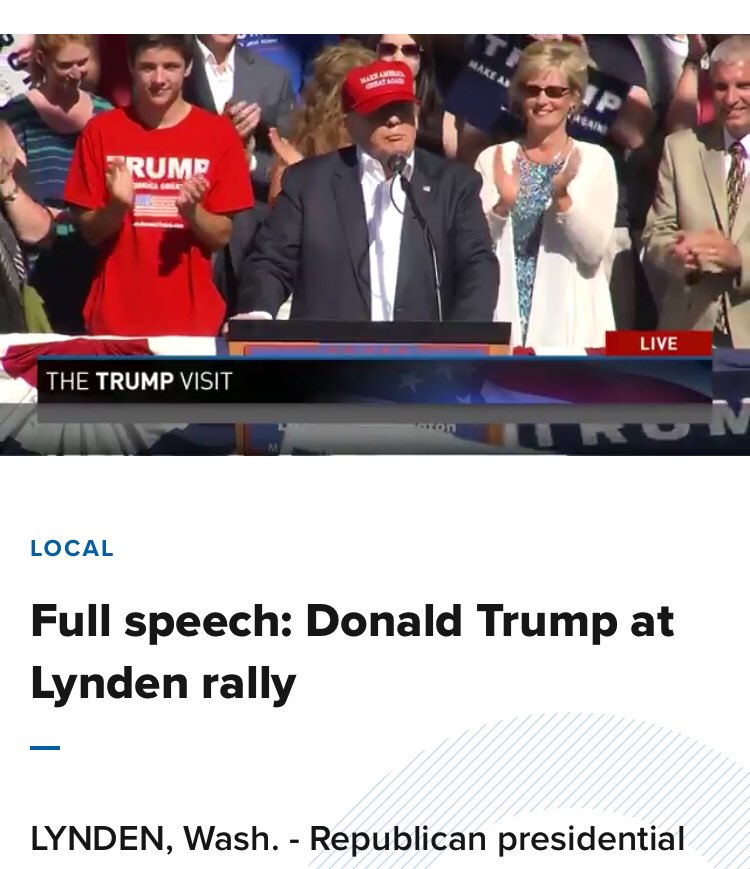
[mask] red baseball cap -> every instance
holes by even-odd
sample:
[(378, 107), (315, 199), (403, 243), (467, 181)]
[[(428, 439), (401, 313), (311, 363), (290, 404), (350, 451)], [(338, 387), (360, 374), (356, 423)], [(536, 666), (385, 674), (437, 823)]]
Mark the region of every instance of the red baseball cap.
[(364, 115), (369, 114), (390, 103), (399, 102), (407, 102), (420, 103), (415, 94), (413, 75), (409, 67), (403, 62), (377, 60), (371, 64), (351, 70), (346, 77), (342, 89), (342, 105), (345, 113), (354, 112)]

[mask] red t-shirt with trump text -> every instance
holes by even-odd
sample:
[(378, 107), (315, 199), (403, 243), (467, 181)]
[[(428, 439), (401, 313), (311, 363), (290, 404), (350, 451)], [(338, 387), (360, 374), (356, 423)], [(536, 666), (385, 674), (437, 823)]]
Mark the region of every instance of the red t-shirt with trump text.
[(130, 171), (135, 189), (134, 203), (117, 235), (103, 244), (96, 272), (83, 312), (88, 334), (132, 336), (183, 335), (217, 335), (225, 315), (225, 303), (212, 279), (211, 252), (199, 242), (177, 211), (176, 200), (182, 183), (193, 175), (206, 175), (210, 185), (201, 205), (212, 214), (231, 214), (254, 205), (247, 159), (240, 139), (228, 119), (194, 107), (178, 125), (163, 129), (149, 129), (141, 125), (129, 107), (102, 113), (88, 123), (77, 141), (64, 196), (70, 204), (90, 211), (105, 206), (109, 198), (104, 174), (112, 159), (122, 158)]

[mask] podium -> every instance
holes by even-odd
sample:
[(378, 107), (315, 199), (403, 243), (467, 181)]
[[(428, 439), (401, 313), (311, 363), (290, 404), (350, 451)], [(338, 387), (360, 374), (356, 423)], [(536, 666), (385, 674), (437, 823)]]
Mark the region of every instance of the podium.
[[(308, 359), (435, 360), (435, 365), (446, 364), (450, 359), (510, 355), (511, 324), (480, 322), (362, 322), (283, 320), (231, 320), (228, 325), (227, 343), (230, 355), (269, 360)], [(268, 454), (259, 444), (248, 425), (236, 424), (237, 451), (241, 454)], [(489, 443), (502, 443), (502, 425), (488, 425), (486, 435)], [(265, 431), (265, 439), (270, 443), (271, 431)], [(269, 426), (255, 427), (269, 430)]]
[(444, 322), (358, 322), (287, 320), (230, 320), (228, 326), (228, 339), (231, 355), (244, 354), (244, 348), (260, 345), (304, 345), (310, 347), (329, 345), (370, 346), (375, 352), (390, 353), (396, 346), (421, 347), (440, 347), (446, 350), (472, 348), (487, 355), (507, 355), (510, 351), (510, 323)]

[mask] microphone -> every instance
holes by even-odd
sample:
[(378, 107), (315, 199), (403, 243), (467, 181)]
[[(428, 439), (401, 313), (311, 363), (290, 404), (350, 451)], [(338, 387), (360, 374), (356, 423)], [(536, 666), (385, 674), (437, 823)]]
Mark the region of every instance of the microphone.
[(400, 154), (392, 155), (388, 160), (388, 166), (391, 172), (395, 175), (403, 175), (407, 165), (407, 158)]
[(443, 322), (443, 315), (441, 289), (441, 275), (435, 243), (424, 216), (416, 200), (411, 182), (406, 178), (407, 159), (404, 155), (396, 154), (388, 158), (388, 167), (392, 174), (400, 179), (400, 183), (414, 214), (424, 233), (426, 243), (431, 256), (434, 285), (437, 304), (438, 322)]

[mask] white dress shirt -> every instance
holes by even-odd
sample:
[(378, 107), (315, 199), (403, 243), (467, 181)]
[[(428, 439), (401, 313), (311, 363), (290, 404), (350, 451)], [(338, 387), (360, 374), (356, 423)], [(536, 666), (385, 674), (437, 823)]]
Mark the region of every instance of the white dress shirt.
[[(368, 230), (371, 295), (371, 321), (392, 321), (394, 317), (394, 306), (399, 267), (401, 237), (406, 198), (400, 183), (393, 184), (393, 179), (386, 180), (384, 170), (380, 163), (358, 148), (358, 161)], [(413, 172), (414, 158), (413, 151), (408, 159), (404, 174), (409, 180)]]
[(723, 132), (726, 155), (725, 162), (726, 175), (728, 176), (731, 164), (731, 155), (729, 152), (732, 144), (736, 141), (740, 141), (744, 148), (745, 154), (744, 165), (745, 163), (745, 177), (750, 173), (750, 133), (741, 139), (737, 140), (724, 129)]
[(216, 109), (219, 114), (223, 113), (226, 103), (231, 99), (234, 86), (235, 46), (232, 47), (226, 59), (223, 69), (220, 69), (215, 57), (209, 49), (199, 38), (197, 41), (202, 55), (206, 76)]

